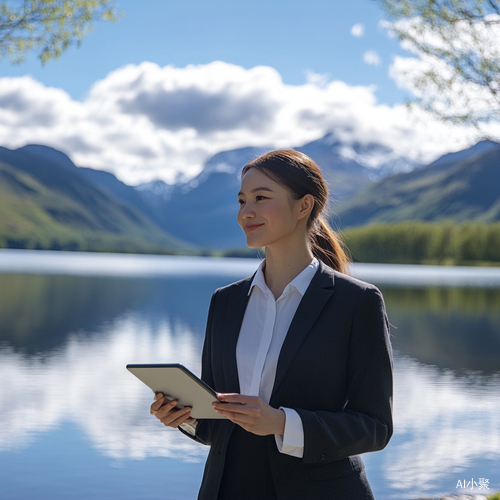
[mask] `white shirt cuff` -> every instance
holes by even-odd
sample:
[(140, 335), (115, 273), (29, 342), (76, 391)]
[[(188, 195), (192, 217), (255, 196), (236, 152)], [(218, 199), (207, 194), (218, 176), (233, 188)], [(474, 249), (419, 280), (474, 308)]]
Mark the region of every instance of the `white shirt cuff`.
[(190, 435), (195, 436), (196, 434), (196, 428), (198, 424), (198, 421), (196, 420), (192, 423), (184, 423), (180, 424), (179, 428), (180, 427), (185, 431), (189, 433)]
[(285, 454), (299, 458), (303, 458), (304, 438), (304, 433), (301, 419), (298, 413), (292, 409), (280, 407), (280, 409), (284, 411), (286, 416), (284, 435), (275, 435), (276, 444), (279, 452)]

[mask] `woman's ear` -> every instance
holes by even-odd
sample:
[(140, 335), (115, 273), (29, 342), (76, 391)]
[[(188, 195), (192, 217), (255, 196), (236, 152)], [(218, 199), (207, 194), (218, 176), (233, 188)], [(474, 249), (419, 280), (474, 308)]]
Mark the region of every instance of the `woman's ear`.
[(314, 197), (310, 194), (306, 194), (303, 198), (297, 201), (298, 205), (298, 216), (299, 220), (303, 219), (305, 216), (306, 220), (314, 207), (315, 201)]

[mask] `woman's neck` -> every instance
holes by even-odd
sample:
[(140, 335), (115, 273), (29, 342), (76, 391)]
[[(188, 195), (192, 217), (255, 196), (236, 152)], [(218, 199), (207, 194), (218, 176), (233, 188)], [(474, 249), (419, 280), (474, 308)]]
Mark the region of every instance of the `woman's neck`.
[(313, 258), (312, 252), (305, 241), (304, 244), (299, 246), (294, 246), (284, 249), (274, 249), (270, 247), (266, 247), (266, 253), (264, 274), (266, 283), (276, 299), (280, 297), (286, 286), (310, 264)]

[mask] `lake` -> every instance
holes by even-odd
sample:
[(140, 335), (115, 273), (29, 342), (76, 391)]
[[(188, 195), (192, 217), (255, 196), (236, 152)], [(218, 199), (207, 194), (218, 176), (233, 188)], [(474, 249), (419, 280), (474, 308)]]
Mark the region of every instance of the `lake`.
[[(149, 414), (152, 393), (125, 369), (126, 363), (151, 363), (180, 362), (199, 375), (201, 350), (209, 300), (214, 289), (251, 274), (258, 266), (258, 260), (0, 250), (0, 496), (1, 500), (40, 499), (137, 499), (188, 500), (196, 498), (207, 450), (175, 430), (165, 428)], [(385, 451), (363, 455), (368, 476), (377, 499), (414, 499), (445, 494), (483, 493), (479, 485), (488, 483), (490, 493), (500, 489), (500, 268), (467, 268), (356, 264), (352, 269), (355, 276), (378, 285), (383, 291), (392, 328), (395, 367), (394, 436)]]

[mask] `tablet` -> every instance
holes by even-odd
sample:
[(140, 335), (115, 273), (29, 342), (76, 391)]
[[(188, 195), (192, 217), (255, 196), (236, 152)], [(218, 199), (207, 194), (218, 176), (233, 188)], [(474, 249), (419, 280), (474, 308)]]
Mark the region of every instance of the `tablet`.
[(215, 391), (181, 364), (129, 364), (125, 367), (140, 380), (156, 393), (162, 392), (167, 399), (178, 399), (178, 407), (192, 406), (191, 417), (199, 419), (215, 419), (224, 417), (216, 412), (211, 403), (218, 400)]

